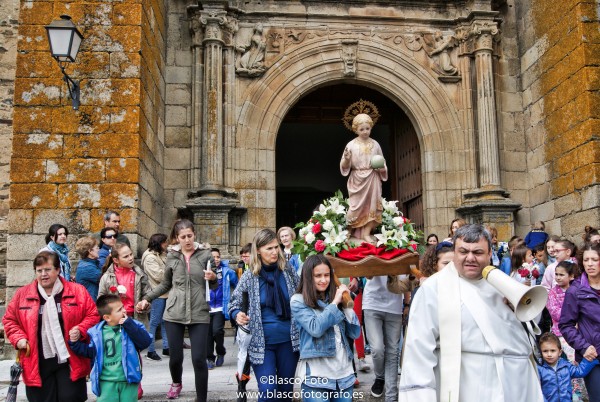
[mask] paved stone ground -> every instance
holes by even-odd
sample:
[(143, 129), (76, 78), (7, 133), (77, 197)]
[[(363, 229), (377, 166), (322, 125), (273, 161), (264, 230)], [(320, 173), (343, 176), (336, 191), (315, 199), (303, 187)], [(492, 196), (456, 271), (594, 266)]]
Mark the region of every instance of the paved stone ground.
[[(209, 386), (208, 397), (209, 401), (236, 401), (237, 383), (235, 377), (236, 367), (237, 347), (233, 343), (233, 337), (225, 337), (225, 344), (228, 351), (224, 365), (209, 371)], [(158, 362), (147, 360), (143, 351), (143, 364), (144, 376), (142, 382), (144, 393), (143, 401), (167, 401), (166, 393), (171, 382), (167, 357)], [(193, 382), (194, 377), (189, 350), (185, 350), (184, 364), (183, 391), (178, 402), (193, 402), (195, 397)], [(359, 372), (359, 380), (361, 384), (354, 391), (363, 393), (361, 398), (355, 398), (355, 400), (376, 400), (383, 401), (383, 398), (373, 399), (369, 392), (374, 379), (373, 369), (368, 373)], [(10, 360), (2, 360), (0, 364), (0, 401), (4, 401), (8, 388), (10, 367), (14, 362)], [(20, 383), (17, 401), (26, 401), (24, 384)], [(249, 390), (257, 390), (257, 384), (254, 375), (246, 388)], [(88, 382), (88, 401), (96, 401), (95, 397), (91, 391), (90, 383)], [(157, 351), (160, 355), (162, 345), (160, 341), (157, 341)], [(367, 356), (366, 360), (372, 366), (371, 356)]]

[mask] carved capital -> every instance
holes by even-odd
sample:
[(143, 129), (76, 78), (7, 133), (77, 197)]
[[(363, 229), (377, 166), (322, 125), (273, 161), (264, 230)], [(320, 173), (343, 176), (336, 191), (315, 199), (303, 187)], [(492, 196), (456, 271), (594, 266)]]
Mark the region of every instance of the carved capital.
[(226, 25), (228, 21), (227, 16), (227, 12), (223, 10), (208, 10), (206, 11), (201, 11), (199, 20), (204, 28), (204, 34), (203, 43), (214, 41), (224, 43), (224, 31), (227, 27)]
[(494, 49), (494, 43), (500, 40), (500, 31), (497, 22), (486, 20), (482, 21), (478, 20), (473, 22), (469, 25), (458, 29), (456, 37), (461, 41), (461, 53), (471, 53), (481, 51), (488, 51), (492, 52)]
[(189, 26), (192, 37), (192, 45), (195, 47), (201, 46), (203, 38), (203, 27), (200, 21), (200, 15), (192, 15), (189, 20)]

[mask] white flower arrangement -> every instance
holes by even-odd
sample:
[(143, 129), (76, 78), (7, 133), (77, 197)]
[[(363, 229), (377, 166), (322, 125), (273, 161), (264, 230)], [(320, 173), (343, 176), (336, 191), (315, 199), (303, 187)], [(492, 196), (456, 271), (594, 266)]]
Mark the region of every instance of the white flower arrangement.
[(118, 293), (121, 295), (122, 295), (126, 294), (127, 290), (125, 286), (123, 285), (118, 285), (117, 288)]
[[(322, 253), (335, 255), (343, 249), (360, 245), (348, 245), (349, 234), (346, 217), (348, 203), (339, 189), (334, 197), (324, 200), (307, 223), (300, 223), (295, 226), (299, 229), (299, 236), (294, 242), (293, 253), (299, 254), (303, 261), (307, 256)], [(409, 220), (403, 217), (397, 206), (397, 201), (387, 201), (382, 197), (383, 212), (382, 217), (382, 224), (376, 229), (377, 247), (383, 246), (388, 250), (399, 248), (415, 248), (420, 235), (414, 229)]]

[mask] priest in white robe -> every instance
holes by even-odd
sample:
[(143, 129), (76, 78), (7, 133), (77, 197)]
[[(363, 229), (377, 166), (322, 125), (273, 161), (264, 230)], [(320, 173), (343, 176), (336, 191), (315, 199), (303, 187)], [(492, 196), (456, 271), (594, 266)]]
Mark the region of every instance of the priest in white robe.
[(504, 297), (482, 277), (482, 269), (489, 264), (491, 253), (491, 239), (489, 233), (480, 225), (465, 225), (456, 232), (454, 243), (454, 260), (442, 270), (428, 279), (416, 294), (412, 304), (405, 343), (399, 392), (399, 402), (544, 402), (528, 335), (514, 313), (504, 301)]

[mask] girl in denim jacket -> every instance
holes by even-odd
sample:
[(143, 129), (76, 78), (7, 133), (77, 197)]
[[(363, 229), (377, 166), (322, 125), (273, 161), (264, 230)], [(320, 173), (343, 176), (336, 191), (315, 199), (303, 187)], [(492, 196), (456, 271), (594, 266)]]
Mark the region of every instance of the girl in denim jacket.
[(300, 330), (300, 360), (296, 375), (302, 382), (301, 387), (303, 401), (334, 401), (339, 402), (352, 401), (355, 376), (352, 365), (353, 353), (350, 343), (360, 335), (360, 326), (357, 316), (351, 308), (342, 309), (340, 305), (343, 293), (348, 291), (346, 285), (335, 286), (332, 282), (333, 270), (328, 260), (322, 255), (313, 255), (306, 260), (303, 266), (300, 285), (297, 292), (291, 299), (292, 318)]

